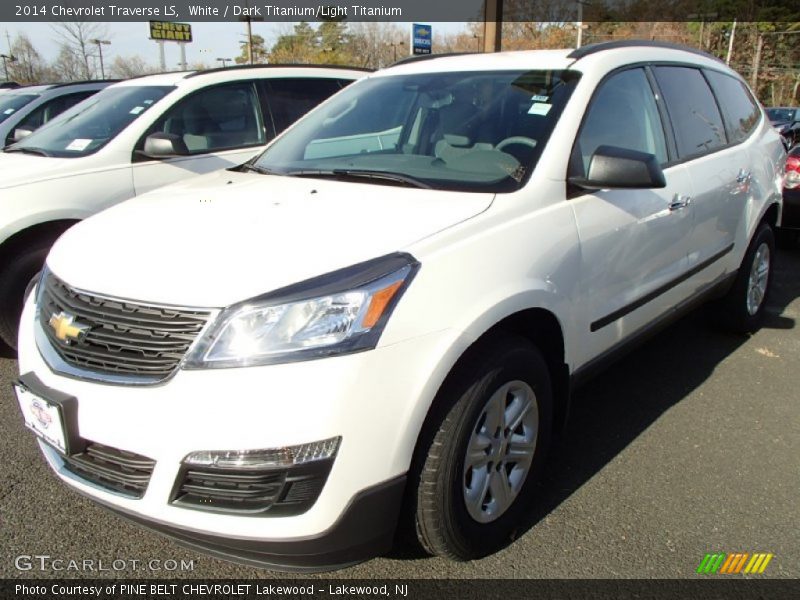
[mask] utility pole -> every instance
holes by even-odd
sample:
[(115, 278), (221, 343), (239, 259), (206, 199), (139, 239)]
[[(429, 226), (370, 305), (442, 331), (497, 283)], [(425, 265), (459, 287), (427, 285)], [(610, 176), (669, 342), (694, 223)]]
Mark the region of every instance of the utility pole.
[(726, 64), (730, 66), (730, 63), (734, 41), (735, 34), (736, 30), (737, 21), (738, 20), (734, 19), (730, 36), (727, 54), (726, 59)]
[(101, 78), (105, 80), (104, 65), (102, 47), (104, 45), (109, 45), (112, 43), (108, 40), (94, 39), (90, 39), (89, 42), (98, 46), (99, 55), (101, 71)]
[(756, 95), (758, 94), (757, 87), (758, 78), (762, 48), (763, 44), (763, 35), (759, 34), (757, 39), (757, 43), (753, 69), (751, 81), (751, 87)]
[(402, 46), (406, 44), (402, 40), (398, 42), (391, 42), (390, 41), (389, 46), (393, 47), (393, 62), (397, 62), (397, 50), (398, 46)]
[(583, 24), (583, 2), (580, 0), (577, 1), (578, 9), (578, 14), (577, 35), (576, 48), (580, 48), (582, 44)]
[(483, 34), (484, 48), (484, 52), (497, 52), (501, 51), (502, 45), (503, 0), (485, 0), (484, 23)]
[(9, 77), (7, 61), (10, 62), (14, 62), (14, 58), (13, 55), (7, 54), (0, 54), (1, 59), (2, 58), (6, 81), (10, 81)]

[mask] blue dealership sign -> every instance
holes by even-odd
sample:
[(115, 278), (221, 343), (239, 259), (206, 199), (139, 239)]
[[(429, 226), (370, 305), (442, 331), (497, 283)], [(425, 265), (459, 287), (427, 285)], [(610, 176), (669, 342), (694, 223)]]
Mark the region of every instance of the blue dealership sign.
[(412, 46), (414, 55), (426, 55), (432, 53), (432, 29), (430, 25), (420, 24), (414, 23), (412, 26)]

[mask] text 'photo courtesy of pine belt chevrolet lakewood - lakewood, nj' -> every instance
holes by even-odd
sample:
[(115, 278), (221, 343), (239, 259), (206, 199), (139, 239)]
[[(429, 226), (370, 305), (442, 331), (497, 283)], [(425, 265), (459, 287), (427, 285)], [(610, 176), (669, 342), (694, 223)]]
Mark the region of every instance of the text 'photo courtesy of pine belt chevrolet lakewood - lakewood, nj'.
[[(486, 556), (511, 544), (535, 497), (549, 443), (567, 420), (571, 390), (624, 350), (692, 307), (709, 301), (721, 327), (751, 333), (763, 323), (781, 220), (786, 147), (742, 77), (707, 53), (663, 42), (617, 41), (578, 48), (415, 58), (374, 72), (320, 67), (262, 67), (154, 75), (107, 85), (41, 129), (25, 135), (3, 153), (2, 239), (21, 240), (3, 248), (17, 259), (2, 272), (0, 336), (18, 351), (19, 376), (15, 388), (20, 410), (56, 477), (88, 498), (146, 527), (228, 560), (281, 569), (328, 570), (384, 555), (402, 535), (427, 553), (461, 561)], [(35, 234), (15, 238), (14, 223), (38, 223)]]

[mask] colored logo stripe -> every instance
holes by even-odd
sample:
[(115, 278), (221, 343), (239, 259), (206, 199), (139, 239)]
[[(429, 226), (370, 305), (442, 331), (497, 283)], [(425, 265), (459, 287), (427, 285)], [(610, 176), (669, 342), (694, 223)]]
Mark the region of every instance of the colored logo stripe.
[(744, 571), (744, 573), (763, 573), (769, 563), (774, 555), (770, 553), (757, 553), (759, 554), (754, 554)]
[(697, 574), (736, 574), (740, 573), (749, 574), (759, 574), (763, 573), (774, 555), (770, 553), (733, 553), (729, 554), (723, 553), (707, 553), (704, 557), (697, 569)]

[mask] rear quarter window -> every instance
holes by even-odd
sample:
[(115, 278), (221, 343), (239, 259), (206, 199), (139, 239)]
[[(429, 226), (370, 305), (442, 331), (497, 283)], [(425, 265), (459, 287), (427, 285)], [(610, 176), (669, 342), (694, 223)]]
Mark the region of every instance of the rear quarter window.
[(761, 113), (759, 108), (744, 84), (735, 78), (725, 74), (714, 71), (706, 71), (706, 75), (719, 101), (732, 143), (740, 142), (746, 139), (754, 130), (759, 122)]
[(344, 86), (339, 79), (319, 78), (287, 78), (283, 79), (272, 79), (265, 82), (265, 90), (267, 99), (277, 135), (298, 119), (330, 96), (339, 91)]
[(673, 125), (679, 157), (683, 159), (695, 157), (712, 152), (727, 145), (728, 141), (720, 112), (713, 94), (700, 70), (692, 67), (658, 66), (653, 69)]

